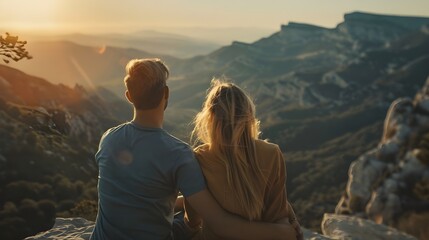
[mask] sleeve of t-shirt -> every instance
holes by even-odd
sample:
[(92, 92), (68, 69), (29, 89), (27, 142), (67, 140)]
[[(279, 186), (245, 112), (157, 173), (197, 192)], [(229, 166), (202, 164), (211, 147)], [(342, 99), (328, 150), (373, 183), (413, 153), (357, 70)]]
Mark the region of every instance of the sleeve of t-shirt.
[(177, 160), (176, 167), (176, 171), (175, 178), (178, 189), (182, 193), (184, 197), (188, 197), (205, 189), (206, 185), (204, 177), (201, 169), (191, 149), (186, 149)]
[(103, 134), (100, 140), (98, 149), (95, 155), (95, 160), (98, 165), (99, 163), (99, 161), (101, 157), (102, 157), (104, 152), (103, 151), (105, 143), (106, 136), (107, 136), (110, 131), (110, 129), (108, 130), (104, 133)]

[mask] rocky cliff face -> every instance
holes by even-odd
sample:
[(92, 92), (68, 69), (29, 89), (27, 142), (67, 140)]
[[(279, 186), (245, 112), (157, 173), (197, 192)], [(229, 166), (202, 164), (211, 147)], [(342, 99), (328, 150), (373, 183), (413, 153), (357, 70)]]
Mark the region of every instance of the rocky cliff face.
[(337, 205), (336, 213), (353, 215), (374, 220), (375, 222), (397, 227), (423, 239), (429, 237), (428, 225), (429, 219), (429, 78), (426, 84), (413, 100), (405, 97), (394, 101), (390, 107), (384, 123), (384, 131), (382, 139), (377, 148), (369, 151), (351, 164), (349, 172), (349, 178), (345, 194)]
[(383, 16), (371, 14), (360, 12), (353, 12), (344, 16), (345, 21), (337, 26), (338, 30), (349, 35), (354, 39), (357, 39), (363, 43), (372, 45), (372, 47), (378, 46), (382, 46), (385, 44), (400, 38), (403, 35), (413, 31), (420, 30), (424, 25), (429, 24), (428, 18), (416, 17)]

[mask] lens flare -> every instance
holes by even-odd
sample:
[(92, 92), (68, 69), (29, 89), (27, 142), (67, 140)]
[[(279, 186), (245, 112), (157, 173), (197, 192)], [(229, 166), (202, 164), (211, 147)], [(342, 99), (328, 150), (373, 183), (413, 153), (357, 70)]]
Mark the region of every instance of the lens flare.
[(103, 45), (98, 49), (98, 53), (101, 55), (105, 53), (107, 47), (105, 46), (107, 45)]
[(117, 156), (117, 161), (122, 164), (124, 165), (128, 165), (132, 163), (133, 161), (133, 156), (131, 152), (127, 150), (122, 150), (124, 151), (120, 151)]

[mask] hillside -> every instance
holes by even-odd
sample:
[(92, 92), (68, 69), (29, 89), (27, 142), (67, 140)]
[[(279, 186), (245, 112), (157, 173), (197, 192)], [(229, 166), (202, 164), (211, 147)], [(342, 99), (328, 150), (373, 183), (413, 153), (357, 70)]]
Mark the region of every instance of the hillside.
[(31, 42), (38, 42), (69, 41), (81, 45), (96, 47), (110, 46), (113, 47), (132, 48), (137, 49), (142, 51), (146, 51), (162, 55), (168, 55), (180, 58), (187, 58), (199, 55), (207, 54), (220, 47), (220, 45), (210, 41), (200, 39), (196, 37), (189, 37), (184, 35), (168, 33), (156, 31), (145, 30), (137, 32), (117, 34), (79, 34), (79, 33), (63, 35), (48, 35), (42, 36), (30, 35), (26, 38)]
[(128, 106), (123, 101), (116, 106), (112, 105), (115, 100), (101, 98), (101, 94), (89, 91), (78, 85), (73, 88), (60, 84), (56, 85), (43, 79), (31, 76), (9, 67), (0, 64), (0, 200), (0, 239), (19, 239), (50, 228), (54, 222), (56, 216), (73, 216), (75, 210), (71, 210), (80, 203), (84, 206), (91, 206), (89, 202), (81, 202), (85, 200), (96, 201), (97, 197), (96, 185), (98, 172), (93, 157), (97, 149), (100, 136), (106, 129), (119, 123), (118, 119), (128, 116), (132, 112), (124, 113), (124, 108)]
[[(291, 23), (282, 26), (280, 31), (251, 44), (236, 42), (205, 56), (194, 58), (171, 67), (182, 81), (171, 81), (170, 86), (172, 90), (172, 108), (191, 109), (199, 109), (211, 77), (225, 75), (249, 91), (257, 103), (257, 113), (262, 125), (262, 137), (279, 144), (286, 155), (288, 171), (288, 193), (304, 226), (319, 230), (323, 212), (333, 212), (346, 184), (348, 167), (360, 154), (376, 146), (381, 137), (383, 122), (391, 102), (399, 97), (412, 97), (423, 84), (429, 74), (429, 36), (428, 32), (429, 18), (400, 17), (369, 14), (356, 12), (345, 15), (345, 20), (332, 30), (312, 25), (299, 23)], [(188, 122), (193, 118), (189, 115)]]
[(124, 93), (124, 86), (123, 79), (125, 66), (129, 60), (137, 58), (160, 57), (171, 64), (178, 60), (173, 57), (164, 56), (150, 53), (140, 50), (131, 48), (122, 48), (106, 46), (100, 47), (83, 46), (69, 41), (46, 41), (44, 42), (32, 42), (27, 44), (27, 48), (34, 57), (31, 61), (12, 63), (9, 65), (30, 74), (41, 77), (51, 82), (64, 84), (70, 86), (78, 84), (88, 89), (93, 89), (99, 87), (103, 87), (112, 91), (118, 96), (122, 97)]

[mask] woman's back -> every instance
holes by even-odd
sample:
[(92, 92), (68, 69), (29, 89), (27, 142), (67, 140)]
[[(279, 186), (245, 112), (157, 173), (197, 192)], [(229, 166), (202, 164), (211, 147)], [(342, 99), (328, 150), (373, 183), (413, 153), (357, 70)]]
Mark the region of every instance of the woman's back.
[[(277, 145), (260, 140), (255, 140), (255, 146), (256, 158), (264, 176), (264, 180), (256, 183), (256, 186), (251, 186), (257, 193), (256, 195), (263, 204), (263, 209), (259, 209), (261, 213), (260, 219), (253, 219), (257, 221), (272, 222), (288, 216), (287, 198), (285, 185), (286, 173), (284, 159), (282, 153)], [(219, 153), (210, 150), (207, 143), (195, 149), (195, 153), (206, 179), (208, 188), (214, 197), (225, 210), (243, 217), (247, 219), (247, 213), (243, 207), (236, 198), (234, 190), (227, 180), (227, 174), (224, 157)], [(202, 237), (205, 239), (217, 239), (215, 235), (207, 228), (203, 226)]]
[[(196, 155), (205, 176), (209, 190), (222, 207), (230, 212), (252, 221), (258, 221), (273, 222), (288, 216), (288, 205), (285, 186), (286, 176), (283, 156), (278, 146), (259, 139), (259, 122), (255, 115), (256, 114), (255, 105), (249, 96), (235, 84), (214, 80), (201, 110), (195, 117), (195, 125), (192, 135), (196, 145), (202, 145), (195, 149)], [(219, 239), (208, 229), (203, 226), (203, 238), (208, 239)]]

